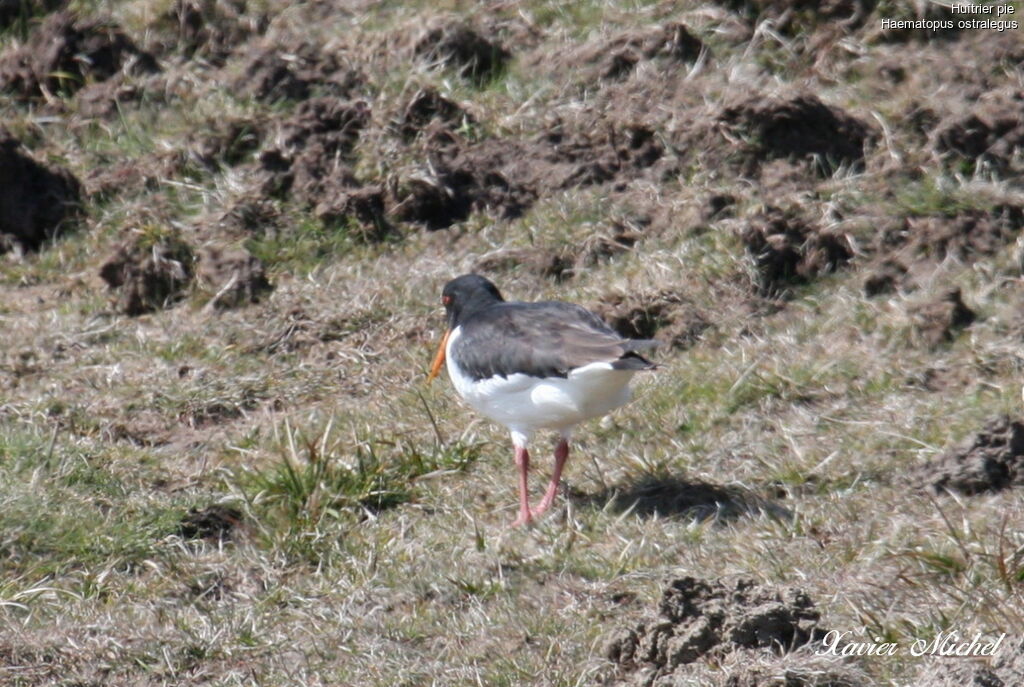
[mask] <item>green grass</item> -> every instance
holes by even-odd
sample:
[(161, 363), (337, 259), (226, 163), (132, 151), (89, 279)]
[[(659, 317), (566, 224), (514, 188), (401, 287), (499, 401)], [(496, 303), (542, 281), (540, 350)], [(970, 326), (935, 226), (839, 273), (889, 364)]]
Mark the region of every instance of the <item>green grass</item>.
[[(166, 88), (106, 120), (85, 120), (73, 102), (26, 106), (0, 94), (5, 124), (39, 159), (69, 167), (81, 179), (131, 160), (146, 181), (85, 199), (82, 226), (30, 256), (0, 255), (0, 665), (0, 683), (19, 685), (551, 685), (611, 684), (622, 676), (603, 656), (608, 637), (655, 612), (665, 580), (683, 574), (799, 586), (814, 599), (829, 628), (867, 631), (903, 645), (945, 630), (1021, 633), (1024, 565), (1019, 489), (968, 497), (935, 497), (913, 486), (924, 464), (1001, 413), (1020, 414), (1019, 269), (1012, 247), (970, 262), (914, 263), (916, 286), (872, 299), (863, 297), (864, 267), (878, 257), (873, 238), (890, 219), (951, 217), (1022, 200), (1012, 180), (959, 177), (900, 117), (919, 104), (946, 118), (976, 107), (965, 82), (946, 83), (937, 63), (960, 65), (959, 80), (984, 75), (986, 89), (1011, 89), (1020, 76), (980, 34), (942, 43), (869, 43), (881, 11), (909, 11), (907, 2), (880, 9), (856, 33), (773, 37), (770, 25), (746, 25), (719, 3), (539, 2), (494, 8), (456, 0), (440, 4), (388, 3), (353, 14), (260, 2), (274, 14), (269, 36), (284, 54), (307, 39), (366, 73), (371, 121), (348, 161), (361, 182), (389, 190), (434, 164), (423, 138), (408, 146), (388, 127), (417, 89), (429, 85), (467, 108), (478, 123), (457, 132), (465, 147), (494, 136), (530, 141), (558, 120), (570, 129), (648, 123), (668, 146), (703, 146), (686, 135), (732, 101), (803, 88), (871, 123), (879, 112), (890, 131), (868, 150), (863, 170), (820, 179), (767, 174), (745, 178), (680, 149), (684, 162), (588, 188), (546, 189), (522, 218), (503, 222), (485, 208), (443, 232), (399, 224), (386, 241), (374, 242), (355, 224), (326, 225), (292, 197), (262, 198), (252, 154), (210, 170), (188, 157), (198, 141), (228, 119), (264, 122), (263, 149), (270, 149), (295, 103), (259, 104), (227, 84), (241, 75), (251, 47), (239, 44), (223, 70), (163, 58)], [(623, 294), (676, 293), (712, 324), (692, 346), (656, 352), (659, 370), (639, 378), (633, 404), (578, 429), (559, 504), (530, 530), (509, 530), (517, 509), (516, 472), (507, 433), (464, 408), (445, 379), (422, 383), (443, 325), (441, 285), (491, 250), (526, 247), (582, 259), (564, 279), (541, 276), (529, 264), (489, 274), (509, 299), (564, 299), (592, 306)], [(127, 236), (146, 243), (241, 244), (264, 263), (276, 290), (254, 305), (210, 312), (199, 295), (135, 319), (116, 314), (98, 268)], [(798, 208), (810, 222), (850, 236), (859, 253), (849, 266), (800, 286), (777, 304), (756, 296), (741, 233), (765, 205)], [(560, 65), (581, 43), (680, 20), (712, 47), (702, 71), (656, 59), (619, 80), (592, 81)], [(506, 35), (514, 59), (496, 79), (482, 85), (414, 62), (410, 50), (426, 25), (454, 18)], [(953, 285), (982, 317), (948, 345), (926, 350), (914, 339), (913, 307)], [(168, 38), (170, 1), (75, 2), (79, 11), (111, 13), (135, 37)], [(713, 686), (743, 680), (746, 663), (778, 670), (777, 657), (752, 653), (699, 662), (681, 679)], [(916, 685), (926, 664), (907, 655), (856, 663), (863, 684)], [(181, 518), (212, 505), (236, 507), (242, 516), (223, 538), (183, 539)], [(640, 240), (611, 259), (585, 261), (586, 251), (618, 221), (635, 222)], [(225, 230), (221, 219), (237, 202), (271, 204), (274, 224)], [(697, 485), (729, 495), (733, 509), (671, 507), (674, 494)], [(538, 498), (551, 470), (552, 437), (542, 434), (532, 445), (531, 495)], [(927, 65), (896, 86), (878, 75), (893, 62)], [(709, 197), (725, 192), (737, 199), (728, 216), (703, 219)], [(17, 23), (0, 38), (7, 45), (25, 25)], [(705, 159), (728, 159), (728, 145)]]
[(467, 470), (477, 459), (480, 449), (472, 445), (435, 443), (426, 451), (410, 438), (360, 437), (356, 434), (342, 434), (331, 417), (322, 426), (314, 425), (305, 431), (296, 429), (287, 421), (276, 427), (269, 441), (270, 463), (262, 467), (245, 469), (229, 480), (269, 532), (283, 532), (290, 536), (309, 531), (318, 531), (334, 522), (354, 523), (414, 500), (417, 480), (435, 478)]

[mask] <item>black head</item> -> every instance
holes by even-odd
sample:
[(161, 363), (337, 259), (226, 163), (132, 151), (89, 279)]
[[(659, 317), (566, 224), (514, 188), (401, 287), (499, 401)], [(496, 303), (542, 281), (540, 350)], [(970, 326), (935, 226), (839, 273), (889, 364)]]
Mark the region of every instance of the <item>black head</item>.
[(473, 274), (468, 274), (457, 277), (446, 284), (442, 292), (442, 302), (446, 309), (449, 329), (454, 329), (466, 317), (477, 311), (504, 300), (495, 285), (487, 279), (479, 275)]

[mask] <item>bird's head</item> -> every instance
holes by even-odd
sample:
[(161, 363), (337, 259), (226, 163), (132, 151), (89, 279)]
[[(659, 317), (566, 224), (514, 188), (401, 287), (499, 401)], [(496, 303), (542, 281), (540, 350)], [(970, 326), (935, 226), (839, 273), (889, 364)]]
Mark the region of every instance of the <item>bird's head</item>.
[(441, 300), (446, 310), (447, 328), (434, 359), (427, 380), (431, 381), (438, 375), (445, 360), (447, 340), (451, 333), (465, 318), (482, 309), (504, 300), (496, 286), (486, 278), (475, 274), (465, 274), (450, 281), (443, 287)]

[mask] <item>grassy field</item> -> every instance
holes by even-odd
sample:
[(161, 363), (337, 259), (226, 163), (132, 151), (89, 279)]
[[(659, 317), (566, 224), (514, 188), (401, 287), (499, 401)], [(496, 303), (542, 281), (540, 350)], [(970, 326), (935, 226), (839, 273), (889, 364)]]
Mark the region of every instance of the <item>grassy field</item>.
[[(1024, 223), (1024, 31), (882, 31), (882, 18), (948, 20), (944, 9), (907, 2), (559, 2), (326, 3), (71, 1), (76, 26), (105, 18), (84, 34), (109, 37), (115, 24), (133, 44), (106, 74), (86, 43), (72, 44), (74, 58), (28, 84), (17, 51), (53, 27), (42, 1), (0, 6), (0, 109), (3, 125), (35, 162), (66, 169), (81, 181), (80, 214), (36, 247), (0, 241), (0, 359), (0, 685), (648, 685), (653, 679), (607, 658), (609, 638), (655, 613), (665, 582), (681, 575), (797, 587), (813, 599), (823, 626), (899, 644), (897, 655), (837, 660), (823, 673), (819, 656), (729, 649), (658, 677), (660, 685), (964, 685), (976, 663), (910, 655), (909, 646), (948, 631), (1008, 637), (1000, 661), (1019, 649), (1024, 628), (1024, 459), (1016, 487), (937, 494), (943, 454), (1002, 415), (1020, 418), (1024, 339), (1021, 227)], [(509, 299), (565, 299), (596, 309), (625, 331), (666, 341), (631, 405), (580, 429), (560, 505), (530, 529), (509, 529), (518, 507), (511, 444), (503, 431), (463, 407), (445, 378), (427, 386), (424, 375), (443, 328), (440, 289), (449, 278), (475, 269), (489, 275)], [(210, 250), (255, 257), (274, 290), (252, 285), (235, 299)], [(120, 247), (142, 290), (163, 283), (135, 313), (126, 294), (100, 277)], [(551, 466), (546, 436), (534, 447), (536, 496)], [(1024, 676), (991, 662), (1006, 686)], [(11, 218), (15, 201), (0, 191), (0, 213)], [(952, 289), (974, 318), (959, 317)]]

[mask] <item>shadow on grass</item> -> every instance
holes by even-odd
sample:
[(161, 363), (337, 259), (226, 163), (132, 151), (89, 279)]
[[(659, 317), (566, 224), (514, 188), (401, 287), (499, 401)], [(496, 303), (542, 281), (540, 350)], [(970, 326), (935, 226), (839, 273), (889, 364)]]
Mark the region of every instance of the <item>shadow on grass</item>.
[(620, 513), (631, 512), (641, 517), (665, 517), (684, 516), (699, 520), (731, 521), (742, 516), (765, 514), (783, 520), (789, 520), (794, 516), (788, 509), (739, 487), (725, 486), (699, 480), (689, 480), (678, 476), (645, 474), (619, 485), (613, 485), (592, 494), (571, 490), (569, 497), (575, 505), (606, 509)]

